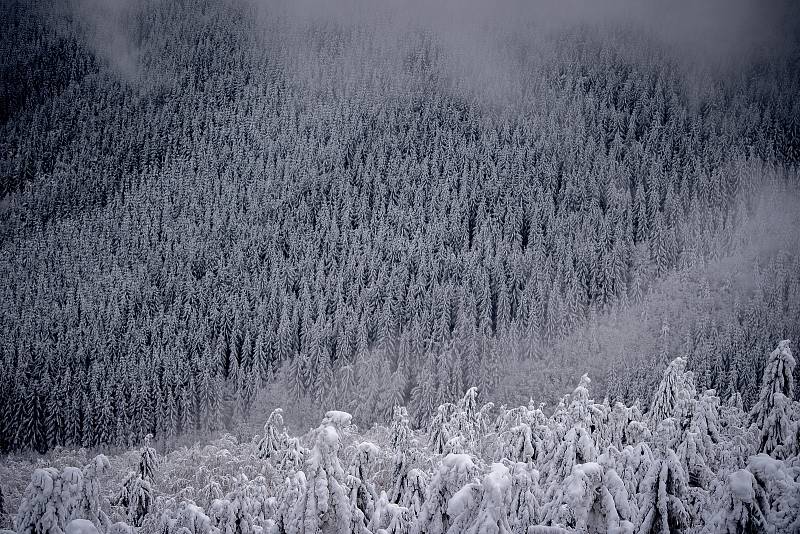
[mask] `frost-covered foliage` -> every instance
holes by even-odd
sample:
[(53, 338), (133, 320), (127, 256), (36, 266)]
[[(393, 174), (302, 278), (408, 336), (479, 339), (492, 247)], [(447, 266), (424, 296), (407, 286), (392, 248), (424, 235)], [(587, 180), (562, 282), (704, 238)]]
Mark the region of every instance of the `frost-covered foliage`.
[(526, 464), (519, 462), (510, 466), (512, 481), (510, 492), (511, 499), (508, 505), (509, 517), (509, 524), (514, 534), (525, 534), (529, 526), (536, 524), (542, 519), (539, 498), (540, 491), (538, 486), (539, 472)]
[[(416, 426), (475, 384), (488, 398), (516, 372), (512, 357), (524, 356), (538, 372), (526, 374), (554, 396), (577, 371), (549, 346), (608, 311), (639, 305), (666, 274), (712, 261), (729, 250), (763, 186), (775, 184), (783, 195), (797, 187), (797, 16), (775, 17), (781, 45), (760, 44), (757, 58), (691, 77), (664, 40), (634, 23), (640, 15), (574, 17), (535, 12), (543, 3), (504, 0), (497, 10), (459, 2), (412, 2), (351, 0), (333, 8), (324, 0), (208, 1), (7, 0), (0, 3), (0, 361), (6, 379), (0, 392), (0, 451), (112, 444), (127, 449), (150, 433), (172, 445), (179, 435), (234, 428), (245, 420), (262, 385), (270, 381), (318, 404), (350, 408), (360, 423), (386, 422), (396, 405), (406, 403)], [(788, 303), (800, 284), (797, 259), (781, 249), (759, 263), (755, 295), (719, 323), (714, 312), (689, 329), (696, 366), (721, 369), (698, 377), (726, 397), (741, 388), (747, 408), (755, 401), (759, 368), (749, 356), (771, 336), (797, 333), (797, 310)], [(617, 381), (629, 403), (657, 381), (647, 368), (631, 370)]]
[(7, 515), (5, 501), (5, 496), (3, 490), (2, 485), (0, 485), (0, 526), (4, 523)]
[(101, 493), (98, 477), (109, 468), (109, 460), (103, 455), (98, 455), (81, 470), (75, 467), (66, 467), (60, 472), (54, 468), (44, 468), (35, 470), (25, 491), (15, 523), (17, 532), (28, 534), (43, 534), (47, 533), (60, 534), (65, 531), (68, 522), (77, 519), (88, 522), (96, 530), (106, 531), (110, 524), (106, 511), (108, 505)]
[[(172, 534), (446, 534), (469, 533), (526, 534), (537, 533), (690, 534), (796, 532), (800, 530), (800, 460), (791, 433), (782, 434), (781, 446), (759, 454), (761, 429), (746, 426), (747, 416), (735, 398), (723, 406), (713, 390), (698, 394), (692, 387), (662, 388), (661, 393), (672, 391), (672, 409), (667, 418), (639, 412), (638, 407), (592, 401), (588, 377), (581, 377), (578, 387), (549, 413), (533, 403), (513, 408), (478, 403), (477, 391), (469, 389), (458, 403), (441, 405), (436, 411), (450, 438), (444, 446), (461, 451), (442, 453), (437, 442), (441, 429), (431, 426), (416, 429), (404, 408), (396, 407), (392, 423), (359, 433), (347, 411), (327, 411), (319, 427), (302, 436), (288, 437), (275, 410), (269, 417), (264, 435), (242, 444), (228, 434), (206, 445), (180, 449), (158, 457), (149, 445), (119, 457), (97, 456), (84, 467), (36, 468), (21, 500), (14, 528), (21, 534), (63, 534), (71, 520), (84, 520), (102, 534)], [(118, 477), (112, 466), (136, 468), (120, 484), (121, 492), (109, 504), (100, 485), (101, 477)], [(795, 425), (800, 415), (797, 404), (781, 403), (782, 392), (774, 392), (766, 422), (779, 415)], [(687, 378), (682, 362), (672, 363), (664, 379)], [(65, 453), (61, 462), (85, 461), (85, 453)], [(272, 451), (263, 459), (258, 451)]]
[(150, 440), (152, 436), (148, 435), (140, 452), (137, 471), (129, 473), (122, 483), (119, 491), (113, 499), (113, 504), (124, 510), (125, 518), (131, 524), (136, 527), (141, 526), (144, 519), (152, 510), (155, 498), (153, 488), (156, 472), (157, 455), (155, 449), (150, 446)]
[(138, 467), (138, 474), (142, 479), (152, 483), (155, 479), (155, 475), (157, 460), (157, 455), (155, 449), (150, 444), (153, 435), (147, 435), (144, 441), (144, 445), (141, 450), (140, 459)]
[(757, 483), (752, 473), (745, 468), (728, 474), (713, 496), (714, 500), (713, 511), (709, 512), (710, 518), (707, 524), (706, 531), (710, 534), (735, 534), (765, 532), (775, 531), (767, 521), (766, 515), (769, 511), (769, 503), (763, 490)]
[(657, 389), (654, 393), (648, 414), (653, 425), (657, 425), (667, 418), (681, 419), (686, 416), (690, 409), (689, 404), (694, 394), (694, 379), (691, 373), (686, 371), (686, 360), (682, 358), (677, 358), (669, 364)]
[(287, 525), (287, 532), (291, 534), (312, 534), (334, 532), (350, 532), (352, 513), (345, 474), (340, 462), (339, 454), (341, 438), (338, 428), (349, 426), (350, 416), (342, 412), (328, 412), (322, 426), (315, 431), (315, 443), (305, 467), (306, 481), (305, 487), (298, 497)]
[[(455, 532), (464, 532), (470, 534), (510, 534), (512, 530), (509, 521), (509, 507), (510, 501), (509, 497), (512, 483), (512, 478), (508, 468), (501, 464), (492, 464), (489, 473), (484, 476), (480, 485), (480, 500), (476, 503), (462, 503), (463, 508), (474, 507), (474, 512), (462, 513), (463, 517), (469, 517), (463, 528), (458, 528), (456, 521), (450, 529)], [(451, 499), (449, 505), (452, 509), (458, 506), (458, 499)], [(449, 512), (456, 518), (459, 514), (454, 509)]]
[(78, 506), (78, 501), (80, 473), (74, 468), (67, 468), (63, 474), (52, 468), (36, 469), (31, 478), (31, 482), (25, 490), (25, 494), (16, 519), (16, 528), (20, 534), (62, 534), (67, 523), (72, 517), (74, 510)]
[(264, 433), (258, 443), (257, 449), (257, 453), (260, 458), (267, 460), (274, 461), (281, 458), (281, 453), (285, 448), (288, 437), (283, 428), (284, 425), (282, 413), (282, 409), (278, 408), (271, 412), (264, 426)]
[(667, 450), (666, 454), (656, 459), (647, 474), (643, 482), (643, 490), (640, 494), (640, 512), (638, 532), (642, 534), (667, 534), (684, 531), (689, 527), (690, 517), (686, 507), (686, 503), (688, 496), (688, 478), (675, 453), (671, 450)]
[(65, 530), (65, 534), (100, 534), (96, 526), (90, 521), (83, 519), (75, 519), (70, 521)]
[(550, 523), (571, 528), (577, 531), (594, 534), (602, 532), (632, 532), (635, 519), (629, 496), (623, 482), (614, 470), (593, 462), (575, 465), (570, 476), (564, 480), (560, 493), (548, 506), (547, 519)]
[(125, 512), (125, 517), (133, 526), (140, 526), (145, 517), (149, 514), (152, 508), (154, 500), (154, 495), (152, 486), (150, 482), (142, 477), (139, 473), (132, 472), (123, 480), (121, 489), (114, 499), (112, 503), (122, 508)]
[(409, 509), (389, 501), (384, 492), (376, 504), (376, 509), (369, 526), (369, 530), (377, 534), (407, 534), (412, 523), (413, 519)]
[(209, 514), (215, 527), (219, 529), (223, 534), (258, 534), (269, 518), (274, 516), (275, 499), (271, 495), (265, 479), (259, 476), (251, 480), (244, 474), (240, 474), (234, 484), (234, 489), (223, 498), (214, 500), (210, 507)]
[(751, 412), (752, 422), (759, 431), (759, 452), (776, 453), (782, 456), (790, 454), (796, 438), (792, 422), (791, 403), (794, 397), (794, 375), (795, 361), (790, 348), (790, 340), (783, 340), (770, 355), (765, 368), (758, 400)]
[[(478, 468), (471, 457), (465, 454), (451, 454), (444, 457), (432, 477), (427, 489), (423, 506), (412, 529), (413, 534), (429, 533), (434, 534), (443, 534), (447, 532), (453, 519), (450, 506), (451, 499), (459, 492), (470, 484), (477, 485)], [(460, 507), (456, 506), (457, 511), (461, 511)]]
[(361, 534), (367, 531), (367, 525), (375, 513), (378, 496), (368, 471), (381, 452), (375, 445), (369, 442), (363, 442), (355, 446), (352, 463), (348, 471), (347, 484), (350, 490), (351, 530), (356, 533)]
[[(219, 534), (221, 530), (212, 525), (212, 520), (203, 510), (191, 502), (182, 501), (177, 508), (168, 510), (163, 513), (160, 520), (160, 526), (162, 534)], [(225, 529), (222, 529), (223, 532), (229, 532)]]

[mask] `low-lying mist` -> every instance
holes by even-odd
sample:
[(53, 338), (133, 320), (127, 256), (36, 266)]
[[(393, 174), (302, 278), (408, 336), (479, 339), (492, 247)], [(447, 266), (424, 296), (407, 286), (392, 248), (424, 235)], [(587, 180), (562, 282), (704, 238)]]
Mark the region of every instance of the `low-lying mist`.
[[(403, 65), (423, 37), (440, 52), (429, 67), (453, 84), (493, 103), (518, 104), (533, 96), (526, 90), (530, 65), (558, 56), (559, 38), (566, 33), (574, 38), (597, 38), (614, 42), (618, 52), (634, 61), (649, 61), (653, 56), (642, 49), (648, 48), (681, 66), (699, 88), (708, 83), (705, 78), (708, 73), (739, 73), (751, 64), (781, 55), (796, 32), (798, 7), (787, 1), (719, 0), (665, 2), (625, 0), (588, 1), (584, 0), (501, 0), (493, 3), (474, 0), (446, 0), (435, 2), (416, 0), (342, 0), (334, 2), (319, 0), (227, 0), (224, 10), (238, 13), (254, 47), (268, 47), (268, 54), (279, 58), (285, 70), (311, 89), (320, 84), (350, 85), (379, 64), (384, 75), (405, 90), (420, 90), (403, 79)], [(171, 73), (153, 72), (142, 51), (156, 34), (146, 28), (154, 22), (151, 14), (162, 0), (72, 0), (70, 5), (88, 46), (126, 81), (143, 83), (155, 74), (165, 84)], [(338, 33), (343, 40), (335, 58), (321, 52), (315, 42), (328, 32)], [(199, 1), (191, 10), (198, 17), (192, 26), (201, 25), (212, 10), (208, 3)], [(329, 71), (324, 82), (308, 72)], [(159, 54), (181, 54), (180, 50), (161, 49)], [(368, 89), (379, 92), (386, 87), (376, 84)], [(160, 28), (177, 33), (181, 28)]]
[[(688, 264), (653, 284), (640, 302), (629, 302), (594, 316), (568, 336), (537, 349), (541, 357), (522, 361), (502, 381), (502, 391), (497, 395), (513, 405), (542, 396), (553, 402), (574, 388), (583, 373), (589, 374), (597, 396), (604, 392), (612, 399), (631, 403), (638, 399), (646, 406), (666, 364), (676, 357), (688, 357), (688, 367), (697, 374), (698, 389), (716, 387), (724, 399), (744, 376), (736, 376), (731, 362), (742, 350), (755, 376), (760, 376), (761, 366), (776, 339), (796, 339), (800, 334), (800, 297), (797, 276), (800, 260), (800, 195), (797, 171), (777, 171), (753, 164), (744, 174), (759, 184), (731, 219), (731, 227), (715, 245), (709, 258)], [(711, 349), (722, 351), (715, 356), (722, 371), (698, 368), (695, 355)], [(760, 323), (763, 317), (769, 317), (768, 325)], [(748, 347), (736, 347), (744, 342)]]

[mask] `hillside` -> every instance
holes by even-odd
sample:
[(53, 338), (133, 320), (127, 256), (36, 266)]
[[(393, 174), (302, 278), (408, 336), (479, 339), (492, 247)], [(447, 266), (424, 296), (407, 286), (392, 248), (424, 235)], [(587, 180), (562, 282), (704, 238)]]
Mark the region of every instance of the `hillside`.
[(352, 534), (563, 533), (699, 534), (800, 531), (800, 388), (791, 343), (800, 336), (800, 4), (789, 0), (596, 0), (63, 0), (6, 0), (0, 4), (0, 523), (18, 534)]

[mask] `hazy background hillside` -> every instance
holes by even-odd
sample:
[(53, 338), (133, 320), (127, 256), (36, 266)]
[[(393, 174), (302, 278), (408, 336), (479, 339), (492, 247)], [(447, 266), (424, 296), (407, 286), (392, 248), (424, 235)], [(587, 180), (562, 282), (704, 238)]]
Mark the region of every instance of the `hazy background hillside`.
[(413, 424), (425, 423), (439, 404), (461, 398), (470, 385), (496, 401), (556, 400), (588, 370), (599, 397), (646, 403), (667, 361), (685, 355), (701, 389), (715, 388), (724, 399), (740, 391), (747, 407), (756, 401), (765, 353), (800, 330), (800, 261), (797, 256), (797, 165), (800, 158), (798, 20), (795, 3), (724, 2), (701, 11), (686, 1), (665, 12), (657, 3), (613, 1), (600, 12), (583, 2), (501, 2), (490, 9), (479, 2), (346, 2), (332, 10), (325, 1), (74, 1), (53, 7), (50, 2), (3, 1), (0, 18), (0, 352), (8, 387), (0, 388), (0, 450), (139, 443), (148, 432), (169, 445), (182, 435), (245, 427), (273, 402), (295, 402), (298, 425), (331, 407), (351, 410), (360, 425), (388, 420), (395, 404), (408, 404)]

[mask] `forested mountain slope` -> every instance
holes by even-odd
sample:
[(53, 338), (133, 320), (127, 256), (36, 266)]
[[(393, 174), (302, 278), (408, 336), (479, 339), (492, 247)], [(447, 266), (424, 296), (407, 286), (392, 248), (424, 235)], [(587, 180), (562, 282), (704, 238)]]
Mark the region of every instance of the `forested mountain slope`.
[(639, 533), (644, 534), (791, 533), (800, 529), (800, 403), (793, 401), (795, 360), (788, 340), (783, 341), (764, 359), (757, 403), (748, 413), (743, 410), (739, 393), (722, 400), (714, 390), (699, 391), (684, 358), (674, 359), (660, 376), (647, 409), (591, 399), (592, 381), (585, 374), (571, 394), (563, 396), (549, 417), (536, 402), (511, 408), (484, 402), (476, 389), (471, 387), (459, 401), (440, 405), (427, 425), (416, 429), (404, 407), (396, 406), (391, 423), (359, 432), (348, 412), (327, 411), (318, 427), (294, 438), (287, 432), (280, 408), (271, 412), (259, 434), (246, 441), (226, 433), (213, 440), (159, 454), (146, 436), (142, 447), (110, 456), (59, 448), (38, 459), (13, 454), (0, 463), (0, 497), (0, 524), (21, 533), (206, 534), (390, 534), (498, 533), (533, 534)]
[[(452, 42), (430, 28), (385, 32), (381, 22), (304, 16), (258, 3), (146, 0), (109, 14), (114, 40), (78, 12), (32, 2), (3, 2), (0, 129), (0, 352), (7, 386), (0, 389), (0, 449), (139, 443), (150, 432), (160, 439), (192, 431), (222, 430), (244, 419), (257, 392), (274, 379), (323, 406), (351, 407), (360, 424), (388, 420), (395, 405), (407, 403), (415, 425), (428, 421), (440, 404), (460, 398), (473, 385), (491, 392), (520, 355), (550, 367), (549, 348), (591, 318), (641, 301), (654, 283), (670, 273), (720, 258), (766, 189), (794, 192), (800, 147), (798, 49), (792, 46), (698, 82), (669, 50), (637, 29), (564, 23), (535, 31), (479, 34), (506, 71), (476, 79), (452, 51)], [(787, 310), (786, 324), (763, 324), (759, 348), (797, 331), (797, 260), (788, 252), (772, 268), (784, 286), (766, 303)], [(756, 400), (761, 358), (734, 381), (749, 405)], [(785, 24), (792, 44), (797, 33), (790, 16)], [(562, 378), (579, 376), (584, 371), (565, 367)], [(633, 393), (609, 390), (629, 403)]]

